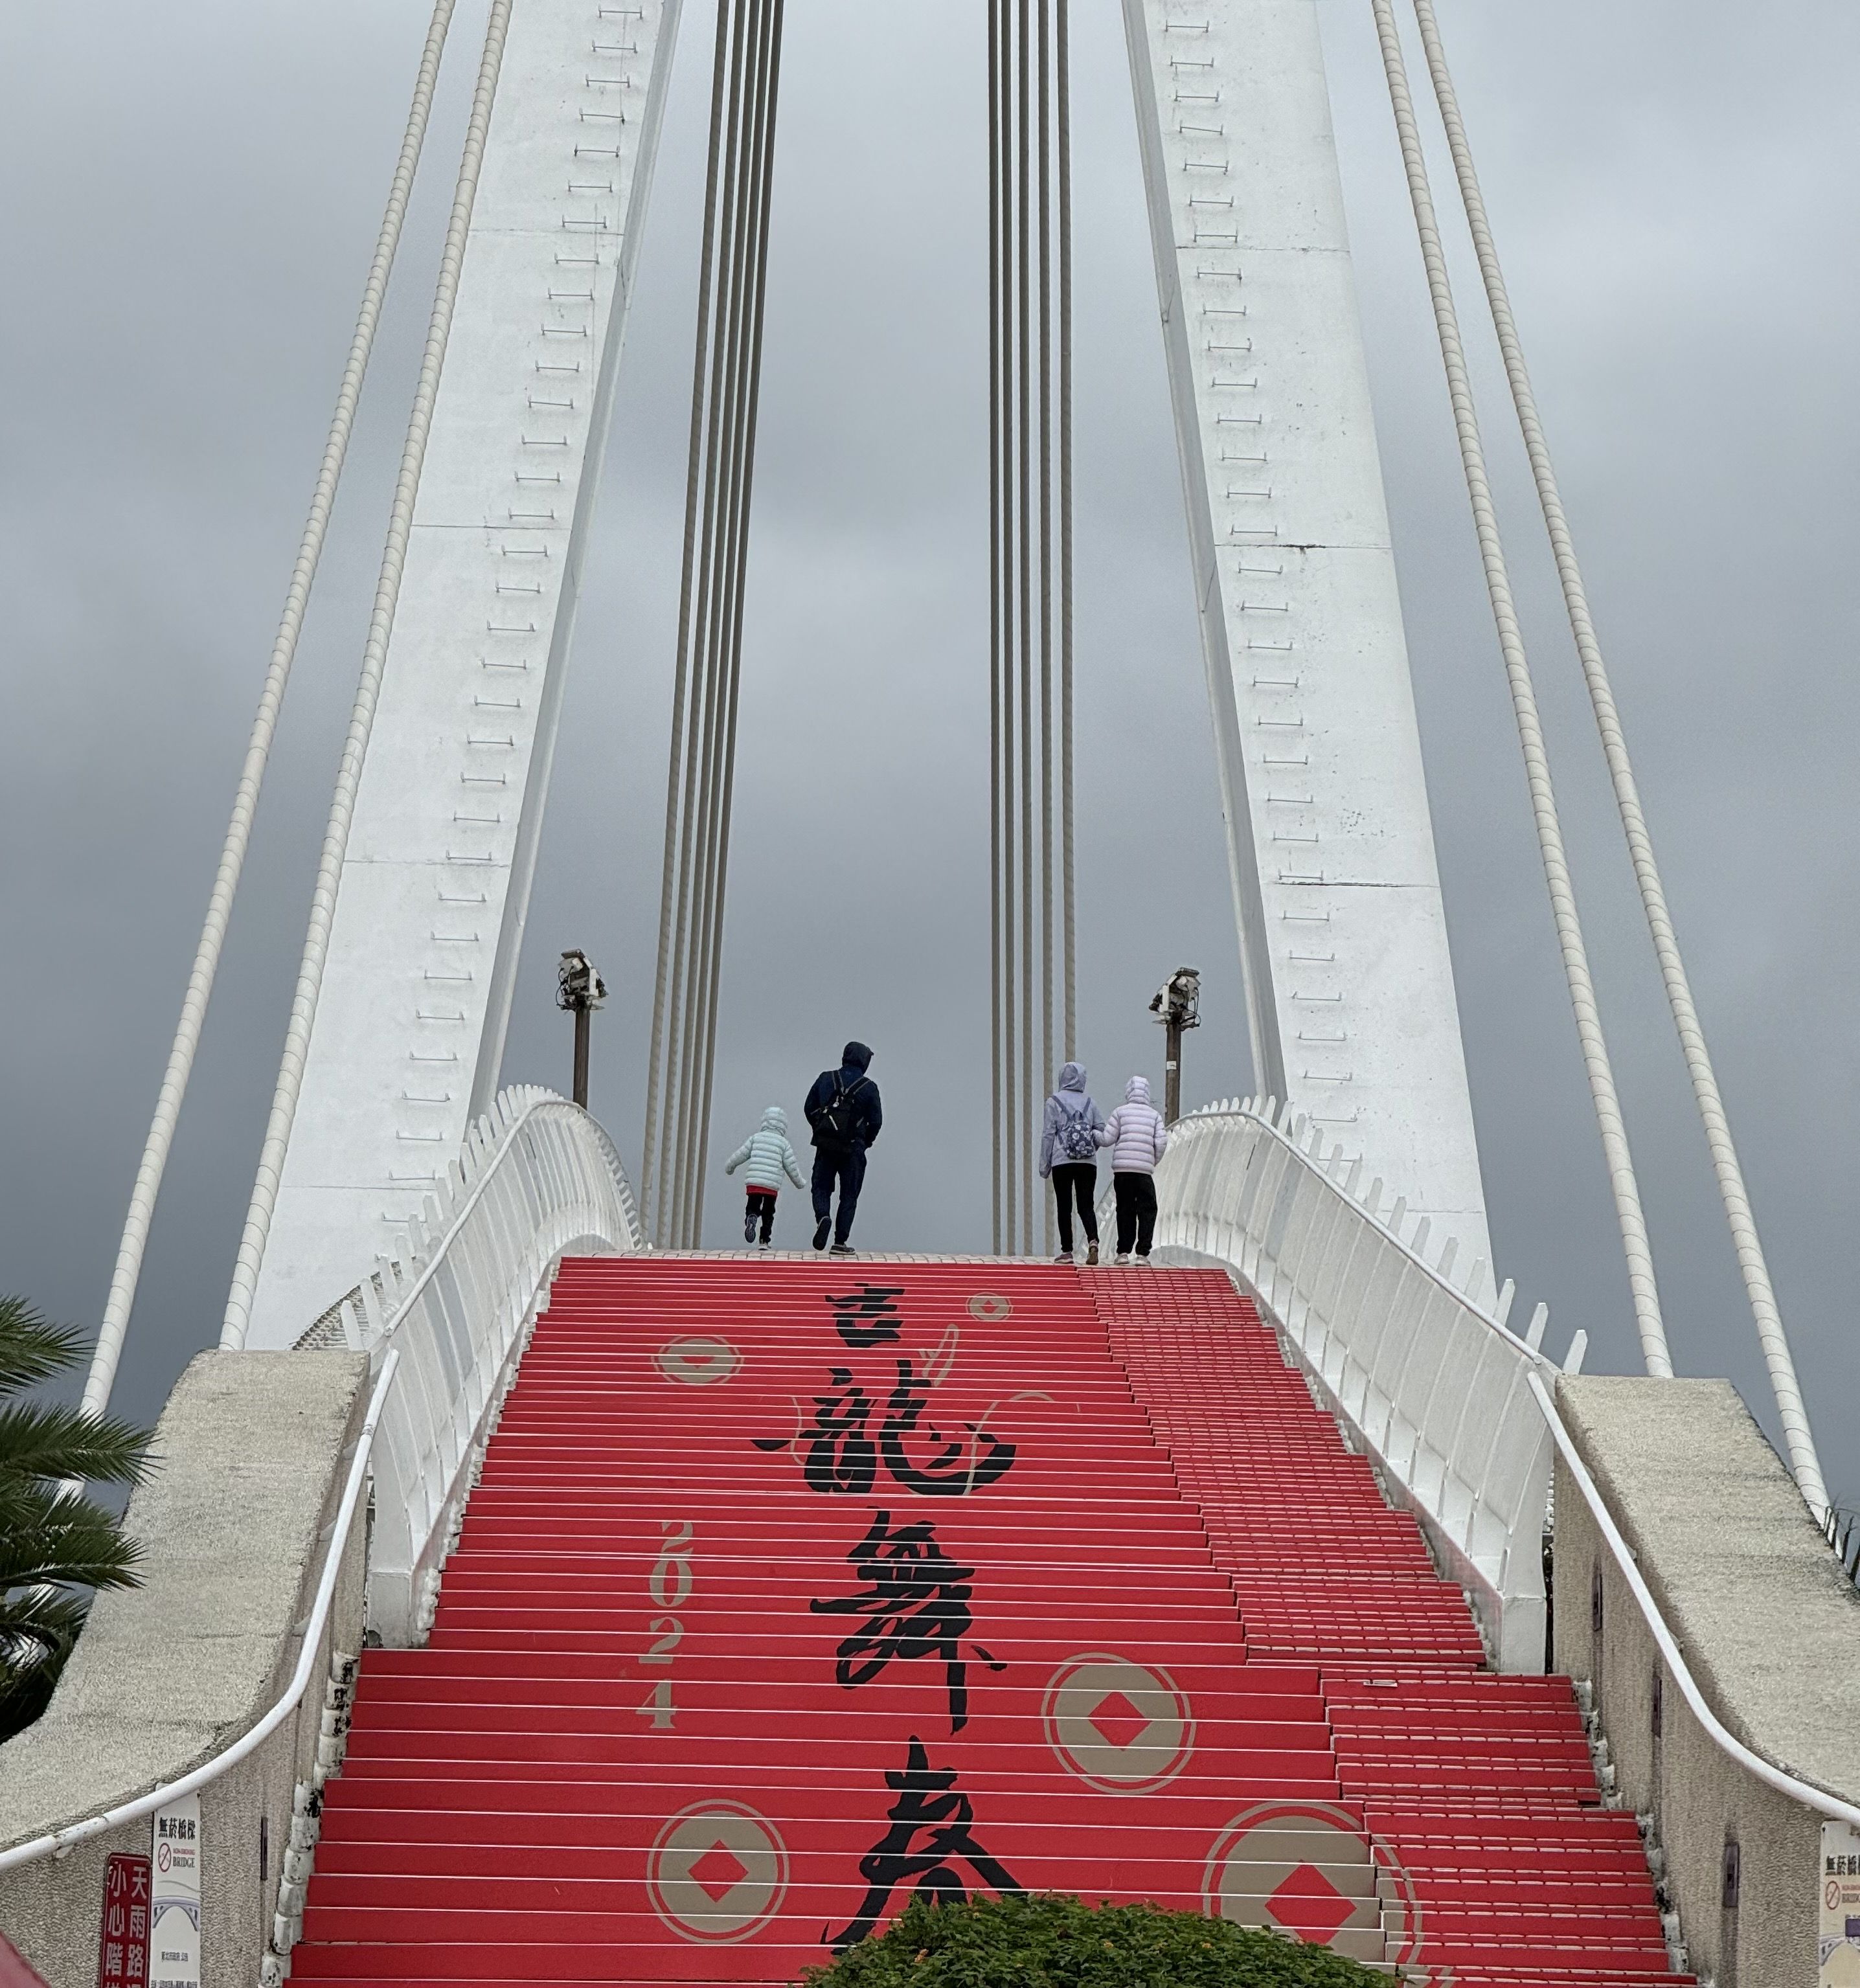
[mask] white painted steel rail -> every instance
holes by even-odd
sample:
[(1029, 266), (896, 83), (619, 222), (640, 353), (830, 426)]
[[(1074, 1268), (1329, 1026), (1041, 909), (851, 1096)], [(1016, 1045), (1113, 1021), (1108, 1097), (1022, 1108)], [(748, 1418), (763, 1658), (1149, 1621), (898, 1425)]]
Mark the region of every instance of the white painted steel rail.
[(1549, 1498), (1551, 1443), (1527, 1384), (1534, 1375), (1557, 1371), (1540, 1352), (1543, 1311), (1524, 1339), (1507, 1329), (1510, 1286), (1488, 1308), (1478, 1295), (1491, 1284), (1483, 1262), (1474, 1263), (1463, 1289), (1451, 1281), (1456, 1246), (1449, 1238), (1434, 1265), (1424, 1258), (1430, 1224), (1423, 1217), (1404, 1241), (1407, 1209), (1401, 1201), (1382, 1219), (1379, 1179), (1359, 1199), (1354, 1165), (1339, 1179), (1341, 1151), (1321, 1152), (1320, 1129), (1287, 1112), (1283, 1128), (1249, 1101), (1214, 1107), (1177, 1122), (1158, 1172), (1157, 1244), (1229, 1263), (1254, 1290), (1344, 1423), (1381, 1466), (1392, 1492), (1413, 1507), (1473, 1600), (1502, 1669), (1539, 1671), (1543, 1665), (1546, 1614), (1540, 1547)]
[(1639, 1570), (1632, 1550), (1621, 1533), (1555, 1405), (1554, 1397), (1540, 1378), (1534, 1375), (1528, 1384), (1537, 1408), (1655, 1642), (1662, 1659), (1694, 1716), (1712, 1742), (1732, 1760), (1769, 1787), (1825, 1817), (1860, 1827), (1860, 1807), (1800, 1779), (1740, 1742), (1719, 1719), (1689, 1671), (1678, 1643)]
[(395, 1261), (384, 1259), (338, 1309), (343, 1342), (378, 1358), (398, 1354), (401, 1379), (387, 1405), (375, 1465), (375, 1513), (368, 1584), (368, 1623), (391, 1645), (417, 1641), (430, 1621), (441, 1565), (470, 1488), (472, 1468), (509, 1385), (528, 1331), (563, 1254), (631, 1252), (643, 1246), (633, 1194), (613, 1142), (587, 1111), (540, 1087), (505, 1090), (478, 1122)]
[(317, 1589), (303, 1631), (297, 1662), (285, 1692), (260, 1719), (235, 1740), (188, 1773), (97, 1815), (0, 1851), (0, 1873), (67, 1852), (79, 1843), (142, 1818), (213, 1783), (255, 1751), (299, 1705), (315, 1672), (349, 1537), (368, 1472), (371, 1451), (398, 1372), (401, 1356), (391, 1350), (381, 1363), (328, 1539)]

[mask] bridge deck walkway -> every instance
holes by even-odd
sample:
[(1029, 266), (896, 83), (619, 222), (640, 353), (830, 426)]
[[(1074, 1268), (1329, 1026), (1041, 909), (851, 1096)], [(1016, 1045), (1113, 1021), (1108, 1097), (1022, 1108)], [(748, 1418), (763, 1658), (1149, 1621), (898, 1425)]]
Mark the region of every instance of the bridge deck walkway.
[(881, 1925), (910, 1897), (1020, 1888), (1187, 1905), (1282, 1929), (1410, 1978), (1466, 1988), (1621, 1988), (1673, 1980), (1633, 1816), (1603, 1805), (1567, 1681), (1492, 1675), (1463, 1597), (1438, 1577), (1412, 1519), (1390, 1508), (1248, 1303), (1219, 1273), (966, 1262), (642, 1257), (565, 1264), (489, 1449), (426, 1648), (365, 1655), (343, 1773), (330, 1784), (295, 1979), (357, 1983), (781, 1983)]

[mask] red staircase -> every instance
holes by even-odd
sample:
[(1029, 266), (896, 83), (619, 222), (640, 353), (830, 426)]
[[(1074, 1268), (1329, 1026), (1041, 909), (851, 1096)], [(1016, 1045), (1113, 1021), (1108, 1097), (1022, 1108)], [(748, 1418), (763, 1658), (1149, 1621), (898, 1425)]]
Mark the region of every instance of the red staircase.
[(644, 1257), (565, 1264), (489, 1449), (427, 1648), (364, 1656), (343, 1771), (329, 1787), (295, 1979), (383, 1983), (783, 1983), (888, 1919), (909, 1897), (1020, 1888), (1191, 1906), (1285, 1929), (1442, 1988), (1614, 1988), (1673, 1980), (1632, 1815), (1603, 1807), (1567, 1681), (1493, 1676), (1463, 1597), (1436, 1575), (1412, 1519), (1392, 1510), (1226, 1276), (1200, 1270)]

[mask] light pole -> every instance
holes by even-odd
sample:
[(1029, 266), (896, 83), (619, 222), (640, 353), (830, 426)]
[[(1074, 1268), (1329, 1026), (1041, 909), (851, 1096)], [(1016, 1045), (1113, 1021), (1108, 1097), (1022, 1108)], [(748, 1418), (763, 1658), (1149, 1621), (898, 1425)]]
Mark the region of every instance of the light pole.
[(588, 1102), (589, 1060), (591, 1013), (603, 1003), (607, 991), (604, 982), (583, 952), (576, 948), (561, 953), (558, 975), (557, 1006), (574, 1015), (573, 1097), (575, 1104), (586, 1110)]
[(1175, 1123), (1180, 1114), (1182, 1037), (1184, 1031), (1199, 1026), (1199, 970), (1185, 966), (1176, 970), (1148, 1005), (1165, 1027), (1165, 1051), (1164, 1118), (1166, 1124)]

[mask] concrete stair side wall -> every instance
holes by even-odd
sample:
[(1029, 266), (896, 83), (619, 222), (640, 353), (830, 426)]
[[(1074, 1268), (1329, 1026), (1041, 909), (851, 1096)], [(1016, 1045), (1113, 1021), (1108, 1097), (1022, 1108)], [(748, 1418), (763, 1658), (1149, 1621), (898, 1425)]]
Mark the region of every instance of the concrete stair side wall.
[[(1860, 1603), (1781, 1460), (1729, 1382), (1595, 1376), (1562, 1378), (1557, 1395), (1564, 1420), (1708, 1704), (1740, 1741), (1787, 1772), (1851, 1802), (1860, 1797)], [(1667, 1892), (1692, 1969), (1721, 1988), (1814, 1988), (1821, 1979), (1818, 1950), (1821, 1838), (1821, 1817), (1764, 1783), (1725, 1753), (1690, 1712), (1567, 1463), (1556, 1464), (1554, 1631), (1556, 1668), (1588, 1683), (1622, 1797), (1652, 1821)], [(1740, 1867), (1736, 1910), (1725, 1905), (1726, 1844), (1734, 1844)]]
[[(130, 1498), (126, 1524), (145, 1549), (140, 1587), (100, 1594), (46, 1715), (0, 1750), (0, 1848), (28, 1841), (126, 1803), (190, 1771), (249, 1731), (284, 1692), (299, 1658), (298, 1637), (322, 1572), (325, 1543), (367, 1404), (368, 1361), (359, 1354), (206, 1353), (195, 1357), (178, 1382), (156, 1428), (157, 1473)], [(293, 1790), (315, 1780), (330, 1655), (360, 1648), (367, 1525), (352, 1526), (319, 1665), (301, 1706), (259, 1750), (201, 1792), (204, 1981), (255, 1984), (272, 1929), (280, 1872), (292, 1841)], [(150, 1854), (152, 1822), (147, 1817), (0, 1876), (0, 1928), (51, 1988), (93, 1988), (106, 1862), (113, 1851)]]

